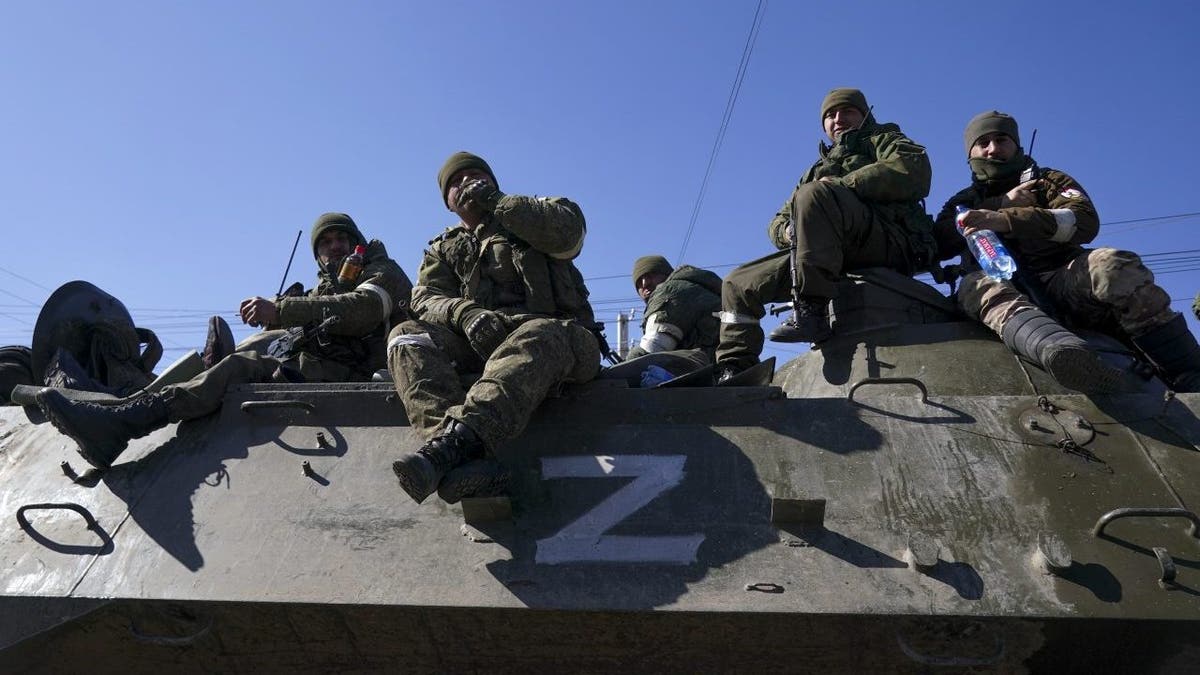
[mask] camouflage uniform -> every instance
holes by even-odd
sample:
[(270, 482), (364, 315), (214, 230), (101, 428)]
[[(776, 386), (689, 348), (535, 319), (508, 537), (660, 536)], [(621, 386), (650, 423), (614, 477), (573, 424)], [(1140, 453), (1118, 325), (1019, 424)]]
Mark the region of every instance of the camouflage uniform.
[(339, 320), (326, 328), (329, 338), (324, 346), (313, 340), (300, 346), (300, 354), (283, 360), (264, 355), (258, 347), (262, 340), (253, 341), (256, 346), (230, 354), (196, 378), (182, 384), (165, 386), (159, 392), (144, 392), (109, 406), (66, 398), (58, 389), (46, 388), (37, 393), (37, 404), (58, 430), (76, 440), (81, 455), (94, 466), (105, 469), (125, 450), (130, 439), (140, 437), (173, 421), (192, 419), (212, 413), (220, 407), (227, 388), (236, 384), (305, 378), (314, 381), (367, 380), (384, 358), (383, 347), (386, 331), (395, 313), (402, 312), (413, 287), (400, 267), (388, 257), (382, 242), (366, 242), (349, 216), (331, 213), (322, 215), (313, 226), (312, 237), (314, 258), (317, 254), (319, 236), (329, 230), (345, 231), (357, 244), (366, 244), (365, 265), (357, 280), (343, 284), (335, 278), (340, 261), (333, 261), (320, 272), (319, 286), (305, 297), (280, 298), (275, 302), (280, 327), (302, 327), (332, 316)]
[[(720, 310), (721, 279), (713, 272), (687, 265), (681, 265), (656, 287), (648, 299), (641, 328), (644, 335), (649, 334), (648, 325), (668, 334), (677, 341), (673, 350), (700, 350), (712, 361), (718, 341), (719, 323), (716, 315)], [(626, 358), (632, 359), (654, 351), (644, 343), (631, 349)]]
[(936, 250), (931, 223), (921, 202), (928, 194), (932, 171), (924, 148), (906, 137), (896, 124), (879, 124), (869, 112), (859, 130), (844, 132), (832, 146), (820, 143), (818, 161), (805, 173), (789, 199), (768, 225), (768, 237), (779, 251), (738, 267), (725, 278), (722, 289), (722, 313), (718, 361), (742, 369), (756, 362), (765, 342), (760, 323), (766, 303), (788, 301), (792, 296), (790, 245), (785, 234), (790, 224), (794, 224), (796, 243), (796, 273), (799, 295), (826, 299), (836, 297), (836, 278), (846, 269), (883, 266), (908, 274), (930, 266)]
[[(402, 269), (388, 255), (382, 241), (373, 240), (366, 244), (366, 264), (357, 281), (343, 283), (336, 278), (340, 260), (319, 271), (317, 287), (302, 297), (282, 297), (276, 303), (279, 316), (278, 328), (300, 327), (318, 322), (329, 316), (337, 317), (337, 322), (328, 328), (328, 344), (306, 343), (298, 355), (282, 360), (248, 350), (238, 350), (188, 382), (163, 388), (171, 421), (199, 418), (218, 409), (226, 390), (233, 385), (257, 382), (302, 380), (315, 382), (368, 381), (376, 371), (385, 367), (385, 342), (389, 323), (407, 309), (413, 285)], [(365, 241), (357, 228), (341, 227), (358, 243)], [(256, 343), (272, 335), (284, 335), (283, 330), (264, 333)]]
[[(571, 260), (580, 252), (586, 229), (582, 210), (568, 199), (503, 195), (475, 233), (460, 223), (429, 243), (413, 294), (413, 310), (419, 319), (403, 322), (392, 331), (388, 347), (388, 366), (413, 428), (427, 439), (452, 420), (466, 424), (489, 449), (521, 432), (541, 401), (561, 383), (590, 381), (599, 369), (600, 353), (595, 335), (587, 328), (595, 322), (582, 276)], [(469, 316), (482, 310), (499, 314), (509, 335), (486, 358), (475, 352), (464, 331)], [(460, 384), (459, 374), (483, 372), (469, 389)]]
[[(979, 181), (956, 194), (945, 204), (936, 221), (939, 233), (953, 230), (957, 206), (1002, 212), (1013, 229), (1001, 235), (1023, 274), (1033, 275), (1057, 310), (1077, 326), (1137, 336), (1169, 322), (1176, 316), (1167, 293), (1154, 283), (1154, 276), (1135, 253), (1109, 248), (1089, 250), (1082, 247), (1098, 235), (1099, 221), (1093, 203), (1078, 182), (1064, 172), (1043, 167), (1039, 182), (1031, 190), (1037, 198), (1036, 206), (999, 208), (1001, 196), (1018, 184), (1020, 175), (1015, 172), (1010, 180), (985, 184)], [(1010, 281), (992, 279), (976, 267), (963, 278), (957, 297), (965, 313), (1002, 335), (1006, 323), (1016, 314), (1037, 306)], [(966, 242), (958, 236), (959, 247), (943, 250), (943, 257), (964, 251)]]

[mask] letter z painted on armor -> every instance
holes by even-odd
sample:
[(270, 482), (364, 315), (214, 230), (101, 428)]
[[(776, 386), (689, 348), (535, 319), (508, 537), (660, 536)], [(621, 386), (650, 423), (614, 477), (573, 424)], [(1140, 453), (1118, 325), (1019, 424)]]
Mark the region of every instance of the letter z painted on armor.
[(615, 456), (574, 456), (542, 458), (543, 479), (581, 478), (636, 477), (633, 481), (611, 495), (575, 521), (550, 537), (537, 541), (535, 561), (539, 564), (558, 564), (584, 562), (643, 563), (686, 565), (696, 561), (696, 553), (705, 536), (701, 534), (678, 536), (631, 536), (602, 534), (683, 480), (686, 455), (619, 455)]

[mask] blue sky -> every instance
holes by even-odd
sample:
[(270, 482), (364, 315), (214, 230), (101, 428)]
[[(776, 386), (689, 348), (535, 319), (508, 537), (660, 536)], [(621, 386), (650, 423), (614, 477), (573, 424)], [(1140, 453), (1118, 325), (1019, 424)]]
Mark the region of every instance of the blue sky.
[[(0, 4), (0, 85), (6, 102), (0, 114), (0, 191), (9, 243), (0, 266), (0, 344), (28, 344), (39, 307), (53, 289), (72, 279), (87, 279), (122, 299), (139, 325), (158, 331), (170, 360), (203, 343), (207, 315), (224, 313), (240, 338), (251, 332), (234, 319), (242, 298), (275, 293), (297, 230), (306, 230), (288, 282), (314, 280), (307, 230), (319, 213), (348, 211), (368, 236), (381, 239), (414, 280), (424, 243), (455, 221), (440, 202), (434, 176), (447, 154), (465, 148), (489, 159), (505, 192), (569, 196), (583, 207), (590, 229), (580, 260), (599, 316), (610, 323), (618, 310), (640, 307), (628, 276), (633, 259), (650, 252), (724, 272), (770, 251), (764, 227), (817, 153), (819, 101), (832, 86), (863, 88), (880, 121), (893, 121), (928, 148), (934, 168), (930, 212), (970, 180), (961, 142), (962, 127), (976, 112), (996, 108), (1015, 114), (1026, 138), (1039, 128), (1034, 154), (1041, 164), (1072, 173), (1094, 197), (1103, 223), (1137, 222), (1104, 226), (1096, 243), (1152, 254), (1200, 248), (1200, 216), (1144, 221), (1156, 217), (1200, 212), (1192, 150), (1187, 143), (1200, 89), (1192, 44), (1200, 19), (1195, 3), (985, 3), (769, 2), (686, 255), (679, 254), (758, 0), (711, 2), (156, 2), (69, 3), (50, 1)], [(1150, 263), (1181, 311), (1200, 288), (1200, 252), (1182, 264)], [(787, 359), (802, 349), (768, 351)]]

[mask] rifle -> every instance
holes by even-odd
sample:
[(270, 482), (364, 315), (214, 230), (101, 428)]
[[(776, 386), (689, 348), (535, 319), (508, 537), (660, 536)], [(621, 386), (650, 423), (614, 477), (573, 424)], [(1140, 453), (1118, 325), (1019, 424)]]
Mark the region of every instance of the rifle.
[(327, 347), (330, 343), (328, 329), (340, 322), (340, 316), (326, 316), (321, 322), (314, 321), (304, 325), (286, 329), (285, 333), (270, 343), (267, 349), (267, 355), (282, 360), (292, 358), (314, 343), (319, 347)]
[(621, 357), (615, 352), (611, 348), (603, 331), (605, 323), (596, 321), (588, 328), (596, 338), (602, 356), (612, 365), (616, 365), (622, 362)]
[(793, 220), (789, 217), (785, 230), (789, 236), (789, 268), (791, 283), (792, 302), (772, 307), (769, 314), (776, 316), (790, 309), (793, 311), (793, 323), (798, 323), (798, 317), (794, 316), (795, 308), (799, 305), (800, 297), (799, 293), (800, 287), (800, 281), (798, 277), (797, 262), (797, 238)]

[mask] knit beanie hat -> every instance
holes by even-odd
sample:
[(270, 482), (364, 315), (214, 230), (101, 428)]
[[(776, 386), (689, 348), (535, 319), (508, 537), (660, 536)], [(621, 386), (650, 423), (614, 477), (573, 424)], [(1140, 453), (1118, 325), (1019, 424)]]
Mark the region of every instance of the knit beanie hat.
[(869, 109), (865, 96), (860, 90), (852, 88), (837, 88), (830, 91), (822, 101), (820, 115), (820, 119), (823, 126), (826, 114), (832, 109), (846, 105), (852, 106), (859, 110), (864, 116), (868, 115)]
[(319, 258), (317, 251), (317, 245), (322, 233), (334, 229), (345, 231), (349, 234), (356, 244), (366, 244), (366, 240), (351, 217), (344, 213), (330, 212), (322, 215), (317, 219), (312, 227), (311, 240), (314, 258)]
[(1021, 146), (1017, 121), (1012, 116), (998, 111), (993, 110), (978, 114), (970, 120), (964, 132), (964, 142), (966, 154), (970, 156), (971, 148), (980, 137), (990, 133), (1002, 133), (1010, 137), (1017, 146)]
[(498, 183), (492, 170), (485, 160), (474, 154), (464, 151), (460, 151), (451, 155), (445, 162), (438, 173), (438, 182), (444, 204), (446, 202), (451, 177), (458, 171), (469, 168), (477, 168), (487, 173), (499, 189)]
[(639, 279), (643, 276), (650, 273), (659, 273), (665, 276), (669, 276), (673, 271), (673, 269), (669, 262), (662, 255), (651, 255), (638, 258), (633, 265), (632, 279), (636, 289)]

